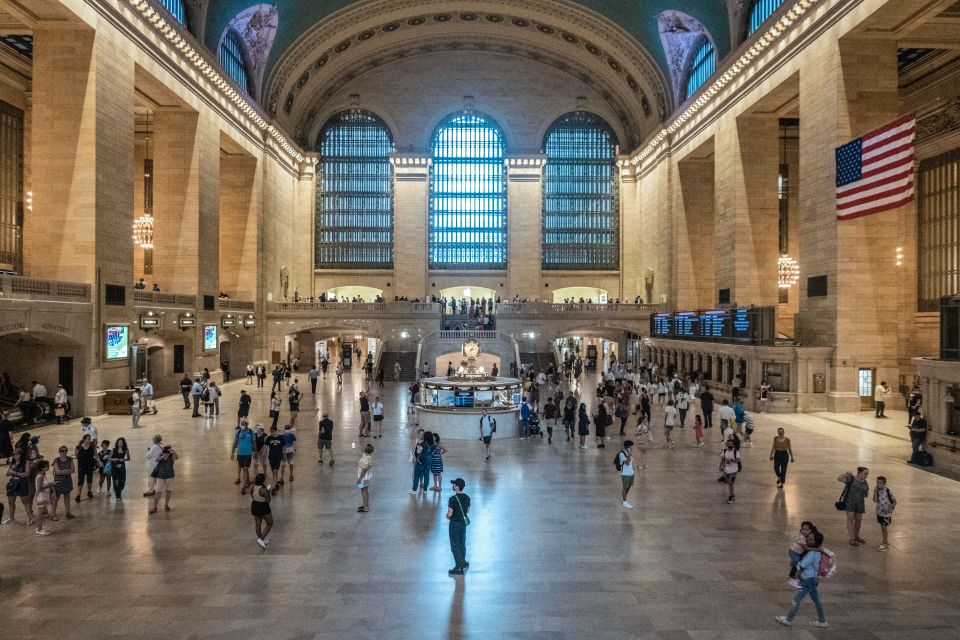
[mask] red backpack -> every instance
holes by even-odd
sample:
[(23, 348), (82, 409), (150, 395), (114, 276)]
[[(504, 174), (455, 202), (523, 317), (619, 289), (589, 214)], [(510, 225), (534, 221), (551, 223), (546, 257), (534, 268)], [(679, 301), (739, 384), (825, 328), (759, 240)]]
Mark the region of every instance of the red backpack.
[(832, 578), (835, 574), (837, 569), (837, 565), (834, 553), (828, 549), (823, 548), (821, 551), (821, 556), (818, 569), (818, 577), (823, 578)]

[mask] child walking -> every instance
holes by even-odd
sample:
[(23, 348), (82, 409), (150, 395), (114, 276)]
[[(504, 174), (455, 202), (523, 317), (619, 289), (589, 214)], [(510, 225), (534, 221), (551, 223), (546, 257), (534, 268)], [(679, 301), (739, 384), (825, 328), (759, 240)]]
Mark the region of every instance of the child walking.
[(877, 476), (873, 499), (876, 509), (877, 520), (881, 528), (882, 538), (882, 543), (877, 547), (878, 551), (885, 551), (889, 548), (888, 539), (888, 528), (892, 521), (892, 515), (897, 503), (895, 498), (887, 485), (887, 479), (883, 476)]
[(97, 461), (99, 469), (99, 476), (97, 493), (100, 494), (106, 481), (106, 493), (108, 497), (111, 492), (112, 480), (112, 468), (110, 442), (108, 439), (101, 442), (101, 448), (97, 455)]
[(701, 416), (699, 414), (695, 416), (694, 431), (696, 439), (696, 447), (703, 447), (703, 424)]
[(431, 471), (433, 475), (434, 481), (433, 491), (438, 492), (442, 492), (443, 455), (447, 451), (440, 445), (440, 438), (438, 434), (433, 434), (434, 438), (434, 446), (431, 453)]

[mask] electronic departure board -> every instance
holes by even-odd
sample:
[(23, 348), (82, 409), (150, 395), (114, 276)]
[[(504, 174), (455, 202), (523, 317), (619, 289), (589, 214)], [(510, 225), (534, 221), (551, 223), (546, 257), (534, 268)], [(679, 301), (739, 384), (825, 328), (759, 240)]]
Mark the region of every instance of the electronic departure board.
[(739, 308), (687, 311), (676, 311), (672, 313), (659, 313), (651, 315), (650, 326), (650, 337), (720, 342), (755, 345), (773, 345), (775, 337), (775, 307), (744, 307)]

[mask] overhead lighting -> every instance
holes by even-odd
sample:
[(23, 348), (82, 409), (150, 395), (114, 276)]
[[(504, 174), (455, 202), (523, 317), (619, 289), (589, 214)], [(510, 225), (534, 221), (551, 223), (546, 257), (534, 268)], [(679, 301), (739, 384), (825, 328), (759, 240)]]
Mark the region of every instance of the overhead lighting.
[(133, 237), (134, 243), (144, 249), (154, 249), (154, 219), (152, 215), (148, 214), (144, 214), (135, 219), (133, 223)]
[(782, 254), (778, 260), (778, 287), (782, 289), (789, 288), (798, 282), (800, 271), (799, 265), (795, 259), (786, 254)]

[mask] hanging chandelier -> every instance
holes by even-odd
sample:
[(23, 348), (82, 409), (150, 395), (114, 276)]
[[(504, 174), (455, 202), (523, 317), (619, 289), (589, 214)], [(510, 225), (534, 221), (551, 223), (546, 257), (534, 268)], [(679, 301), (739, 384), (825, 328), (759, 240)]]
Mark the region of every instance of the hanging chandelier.
[(134, 243), (144, 249), (152, 249), (154, 238), (154, 217), (150, 214), (143, 214), (134, 220), (133, 225), (133, 237)]
[(798, 282), (800, 271), (799, 265), (795, 259), (786, 254), (782, 254), (778, 259), (778, 287), (782, 289), (789, 288)]

